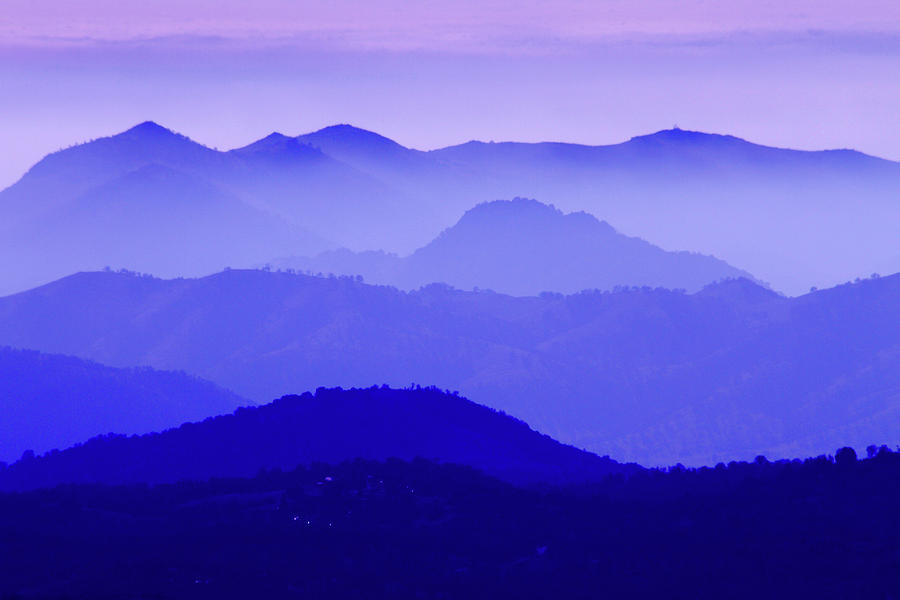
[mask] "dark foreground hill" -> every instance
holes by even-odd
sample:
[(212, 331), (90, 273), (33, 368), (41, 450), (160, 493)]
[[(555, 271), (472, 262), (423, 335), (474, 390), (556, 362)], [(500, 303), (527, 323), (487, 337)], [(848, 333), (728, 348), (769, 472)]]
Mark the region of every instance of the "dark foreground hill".
[(511, 201), (497, 201), (481, 204), (465, 213), (461, 219), (428, 244), (406, 257), (376, 252), (353, 253), (346, 250), (328, 251), (315, 257), (276, 260), (271, 263), (273, 267), (349, 275), (362, 275), (366, 281), (397, 286), (403, 289), (415, 289), (434, 282), (442, 282), (461, 289), (483, 288), (514, 295), (535, 295), (545, 291), (574, 293), (587, 289), (611, 289), (618, 286), (647, 286), (696, 291), (709, 284), (724, 279), (753, 276), (714, 257), (689, 252), (668, 252), (641, 239), (622, 235), (609, 224), (583, 212), (568, 214), (535, 200), (517, 198)]
[(641, 464), (706, 464), (764, 454), (778, 457), (817, 454), (839, 445), (896, 444), (900, 422), (900, 275), (866, 280), (793, 298), (783, 297), (746, 280), (726, 281), (693, 294), (650, 288), (517, 298), (489, 292), (464, 292), (438, 285), (407, 293), (346, 278), (324, 278), (284, 273), (234, 270), (201, 279), (161, 280), (118, 273), (83, 273), (0, 301), (0, 343), (80, 356), (116, 366), (150, 365), (156, 368), (185, 370), (262, 403), (285, 392), (327, 386), (361, 387), (384, 383), (399, 387), (415, 382), (460, 391), (476, 402), (506, 411), (565, 443)]
[(738, 463), (697, 471), (644, 472), (579, 489), (542, 491), (512, 487), (468, 468), (421, 461), (356, 462), (258, 474), (254, 479), (232, 479), (149, 487), (68, 486), (20, 494), (0, 494), (0, 598), (35, 599), (56, 598), (269, 599), (524, 599), (665, 598), (690, 600), (815, 598), (826, 600), (896, 598), (900, 565), (900, 525), (896, 508), (900, 500), (900, 456), (883, 448), (873, 459), (858, 461), (848, 451), (807, 461)]
[(567, 446), (530, 429), (526, 424), (455, 395), (432, 389), (396, 390), (384, 387), (346, 390), (320, 388), (314, 395), (286, 396), (266, 406), (239, 409), (233, 414), (216, 417), (156, 434), (129, 437), (113, 435), (97, 438), (64, 451), (21, 460), (0, 473), (0, 489), (26, 489), (71, 482), (150, 483), (251, 476), (261, 469), (288, 469), (315, 462), (335, 463), (356, 458), (379, 460), (390, 458), (412, 459), (418, 457), (468, 465), (514, 483), (557, 483), (595, 481), (615, 473), (629, 473), (640, 469)]
[(93, 436), (114, 432), (127, 434), (144, 433), (176, 426), (184, 422), (231, 411), (249, 401), (207, 382), (179, 372), (160, 371), (149, 368), (113, 368), (70, 356), (52, 355), (0, 347), (0, 462), (18, 459), (27, 449), (39, 453), (64, 448)]

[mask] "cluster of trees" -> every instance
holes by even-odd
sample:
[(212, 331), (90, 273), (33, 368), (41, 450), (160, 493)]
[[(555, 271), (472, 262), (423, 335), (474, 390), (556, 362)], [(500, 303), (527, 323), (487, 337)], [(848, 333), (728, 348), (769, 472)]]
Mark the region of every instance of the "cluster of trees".
[[(356, 275), (336, 274), (333, 272), (315, 272), (311, 269), (298, 269), (290, 267), (273, 267), (271, 263), (267, 263), (258, 269), (265, 272), (271, 272), (288, 274), (293, 275), (300, 275), (320, 277), (326, 277), (330, 279), (338, 279), (346, 281), (351, 281), (359, 283), (363, 283), (364, 279), (362, 275)], [(231, 267), (226, 267), (226, 270), (231, 270)]]

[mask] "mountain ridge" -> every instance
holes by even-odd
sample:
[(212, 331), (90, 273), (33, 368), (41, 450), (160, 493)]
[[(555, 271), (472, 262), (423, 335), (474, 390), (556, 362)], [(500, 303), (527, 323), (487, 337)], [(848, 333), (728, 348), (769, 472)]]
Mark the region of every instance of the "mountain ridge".
[[(231, 270), (200, 279), (161, 280), (116, 273), (83, 273), (28, 292), (0, 298), (0, 344), (78, 356), (114, 366), (150, 365), (156, 368), (185, 370), (261, 403), (291, 389), (312, 389), (318, 386), (364, 386), (376, 381), (399, 387), (413, 381), (464, 392), (472, 400), (512, 414), (561, 441), (642, 464), (707, 464), (764, 454), (768, 456), (815, 455), (837, 445), (891, 443), (900, 419), (899, 318), (900, 274), (857, 282), (792, 298), (772, 293), (750, 282), (723, 282), (693, 294), (663, 289), (640, 288), (516, 297), (485, 291), (467, 292), (436, 284), (410, 292), (365, 284), (352, 277), (317, 277), (281, 272)], [(54, 324), (72, 323), (63, 330)]]
[(623, 141), (598, 144), (553, 141), (549, 140), (530, 142), (522, 142), (513, 140), (489, 141), (474, 139), (458, 144), (453, 144), (423, 151), (430, 153), (440, 153), (469, 146), (474, 147), (550, 147), (569, 148), (577, 150), (594, 150), (618, 148), (629, 145), (636, 146), (667, 142), (672, 142), (683, 145), (691, 143), (697, 145), (707, 142), (744, 146), (765, 150), (795, 153), (799, 155), (819, 155), (840, 154), (851, 155), (880, 162), (900, 165), (900, 161), (897, 161), (866, 153), (850, 148), (799, 149), (757, 143), (735, 135), (674, 128), (670, 128), (633, 136)]
[(137, 434), (178, 425), (182, 422), (233, 409), (251, 402), (209, 382), (175, 371), (159, 371), (147, 367), (115, 368), (71, 356), (0, 347), (0, 410), (3, 426), (0, 430), (0, 461), (13, 461), (29, 450), (39, 454), (66, 447), (90, 437), (114, 431), (127, 434)]
[[(327, 241), (320, 251), (342, 246), (355, 250), (407, 254), (427, 243), (474, 205), (499, 198), (536, 197), (569, 212), (583, 211), (601, 216), (622, 232), (662, 246), (709, 254), (741, 267), (785, 293), (796, 295), (814, 286), (825, 287), (871, 272), (900, 270), (894, 224), (900, 217), (893, 190), (900, 186), (900, 164), (847, 150), (807, 151), (762, 146), (733, 136), (667, 129), (614, 144), (592, 146), (562, 143), (472, 143), (425, 151), (410, 149), (376, 133), (344, 125), (296, 136), (299, 146), (285, 136), (220, 153), (149, 121), (113, 136), (50, 154), (0, 195), (0, 234), (25, 230), (27, 234), (56, 236), (41, 219), (106, 182), (154, 161), (186, 172)], [(0, 281), (0, 291), (21, 290), (62, 274), (41, 272), (46, 262), (18, 247), (0, 247), (0, 256), (17, 254), (21, 259), (0, 266), (10, 282)], [(248, 259), (237, 266), (257, 264)], [(112, 266), (134, 269), (134, 264)]]
[(617, 286), (648, 285), (652, 287), (683, 288), (693, 292), (716, 280), (741, 277), (755, 280), (753, 276), (714, 257), (684, 252), (669, 252), (641, 239), (620, 234), (609, 223), (583, 211), (568, 213), (532, 199), (516, 198), (482, 203), (466, 211), (460, 219), (427, 244), (404, 257), (368, 252), (329, 251), (315, 257), (278, 259), (268, 262), (272, 267), (363, 276), (366, 281), (412, 289), (437, 281), (463, 289), (482, 288), (519, 296), (535, 295), (544, 292), (573, 293), (587, 289), (611, 289)]
[(172, 483), (180, 480), (251, 476), (263, 469), (289, 469), (313, 463), (337, 463), (356, 459), (373, 460), (426, 458), (471, 466), (517, 484), (595, 482), (611, 474), (636, 472), (640, 467), (621, 464), (560, 443), (531, 429), (523, 422), (450, 393), (430, 388), (395, 390), (384, 386), (361, 389), (317, 389), (314, 394), (284, 396), (264, 406), (238, 408), (233, 414), (219, 415), (161, 432), (137, 436), (102, 436), (59, 452), (21, 460), (0, 471), (0, 489), (16, 490), (70, 483)]

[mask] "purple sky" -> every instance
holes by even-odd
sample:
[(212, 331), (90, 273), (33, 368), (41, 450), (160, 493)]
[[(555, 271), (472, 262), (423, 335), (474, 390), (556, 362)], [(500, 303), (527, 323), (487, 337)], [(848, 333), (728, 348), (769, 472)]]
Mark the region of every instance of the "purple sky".
[(63, 146), (118, 131), (151, 118), (205, 143), (224, 148), (244, 144), (273, 130), (296, 134), (342, 121), (379, 131), (411, 147), (430, 148), (478, 138), (610, 143), (669, 126), (730, 133), (763, 143), (801, 148), (849, 147), (900, 160), (900, 7), (887, 0), (728, 0), (568, 0), (551, 2), (348, 0), (177, 0), (134, 1), (130, 0), (3, 0), (0, 30), (0, 186), (8, 185), (42, 155)]
[(99, 0), (3, 0), (5, 18), (0, 26), (0, 37), (21, 41), (40, 37), (121, 40), (144, 36), (187, 35), (216, 35), (230, 37), (273, 37), (309, 34), (350, 34), (361, 47), (428, 48), (484, 43), (492, 44), (500, 38), (539, 37), (571, 39), (589, 39), (607, 35), (723, 33), (737, 31), (896, 31), (900, 23), (900, 13), (894, 0), (661, 0), (568, 0), (512, 2), (505, 0), (273, 0)]

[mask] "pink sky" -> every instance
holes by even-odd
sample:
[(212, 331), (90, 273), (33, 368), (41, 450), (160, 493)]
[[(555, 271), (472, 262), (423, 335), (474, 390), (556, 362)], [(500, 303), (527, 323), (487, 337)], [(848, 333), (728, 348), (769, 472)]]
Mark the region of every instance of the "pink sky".
[(0, 187), (10, 184), (30, 165), (50, 151), (153, 119), (214, 147), (235, 147), (276, 130), (297, 134), (341, 121), (373, 129), (413, 147), (432, 148), (477, 138), (612, 143), (672, 125), (738, 135), (762, 143), (808, 149), (849, 147), (900, 160), (900, 11), (895, 0), (624, 0), (524, 2), (498, 1), (298, 0), (0, 0)]
[(623, 0), (568, 0), (511, 2), (502, 0), (253, 0), (4, 0), (0, 39), (13, 40), (84, 37), (112, 40), (179, 34), (266, 37), (342, 32), (351, 34), (351, 40), (368, 46), (433, 48), (463, 42), (487, 42), (493, 38), (539, 36), (583, 39), (622, 34), (694, 34), (742, 31), (803, 31), (807, 30), (895, 32), (900, 28), (900, 10), (894, 0)]

